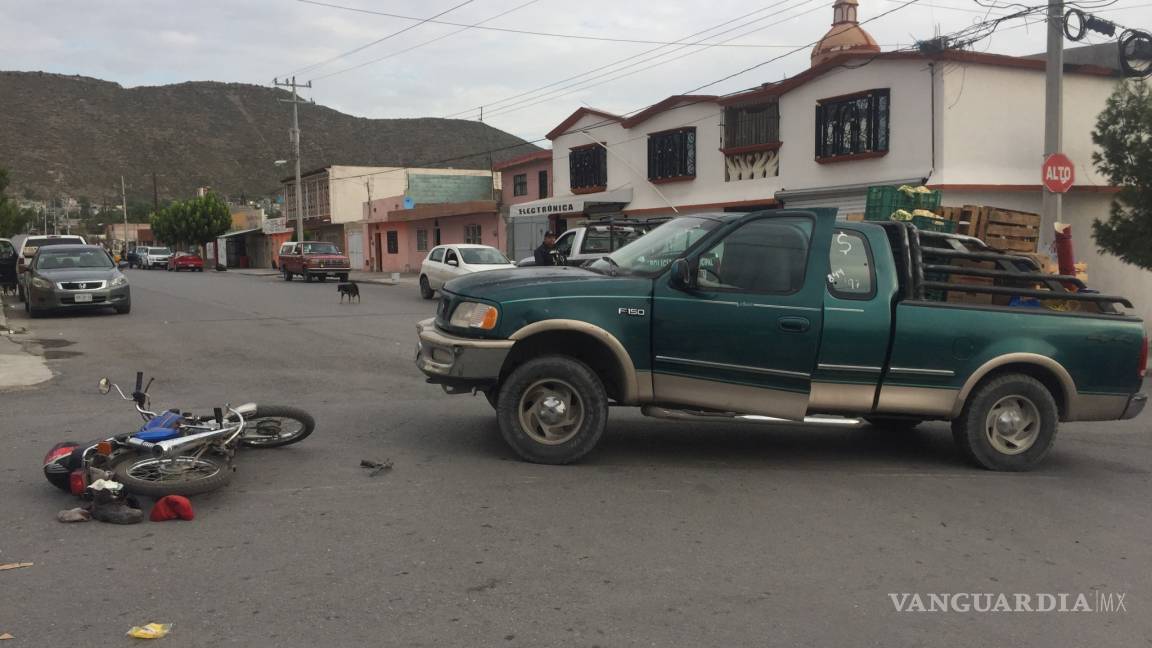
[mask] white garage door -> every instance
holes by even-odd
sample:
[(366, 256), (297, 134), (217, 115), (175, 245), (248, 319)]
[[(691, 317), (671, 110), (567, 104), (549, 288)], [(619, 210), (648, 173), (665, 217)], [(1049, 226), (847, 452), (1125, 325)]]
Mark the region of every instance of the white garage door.
[(353, 270), (364, 270), (363, 231), (349, 231), (347, 234), (347, 253), (350, 261), (350, 265)]

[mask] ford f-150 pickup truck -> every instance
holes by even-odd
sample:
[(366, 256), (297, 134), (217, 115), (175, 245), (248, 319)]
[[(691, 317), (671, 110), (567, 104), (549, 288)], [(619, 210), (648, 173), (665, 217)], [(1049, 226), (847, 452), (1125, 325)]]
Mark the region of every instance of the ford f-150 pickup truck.
[[(650, 416), (702, 421), (756, 415), (795, 420), (826, 414), (865, 418), (879, 426), (912, 425), (930, 419), (950, 421), (959, 450), (979, 466), (996, 470), (1026, 470), (1038, 464), (1051, 449), (1059, 421), (1103, 421), (1135, 417), (1146, 403), (1141, 388), (1147, 360), (1147, 340), (1141, 320), (1124, 314), (1125, 298), (1094, 293), (1075, 277), (1043, 274), (1031, 258), (998, 252), (974, 238), (918, 230), (906, 223), (837, 222), (832, 209), (682, 216), (585, 268), (559, 267), (532, 272), (492, 271), (447, 282), (434, 319), (419, 322), (416, 364), (448, 393), (484, 392), (495, 409), (503, 437), (523, 459), (558, 464), (576, 461), (595, 448), (605, 429), (610, 403), (639, 406)], [(949, 295), (978, 295), (985, 303), (951, 299)]]
[(281, 248), (279, 255), (279, 263), (281, 274), (284, 280), (289, 281), (296, 275), (303, 277), (306, 282), (311, 282), (314, 278), (323, 281), (329, 276), (337, 278), (341, 281), (347, 281), (351, 269), (349, 257), (341, 253), (340, 249), (333, 243), (316, 241), (306, 241), (302, 243), (291, 243)]

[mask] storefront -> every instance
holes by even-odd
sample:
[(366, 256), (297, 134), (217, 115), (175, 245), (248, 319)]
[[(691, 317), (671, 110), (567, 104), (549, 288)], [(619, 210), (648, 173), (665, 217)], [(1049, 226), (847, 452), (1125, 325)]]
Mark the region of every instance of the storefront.
[(550, 198), (512, 205), (508, 208), (509, 232), (509, 249), (514, 260), (530, 256), (543, 239), (544, 233), (550, 231), (559, 233), (592, 219), (621, 216), (623, 210), (632, 200), (633, 192), (631, 187), (612, 191)]
[(785, 209), (803, 209), (819, 207), (838, 208), (837, 218), (843, 220), (849, 215), (863, 214), (866, 208), (868, 188), (874, 185), (908, 185), (917, 186), (922, 185), (924, 178), (911, 178), (895, 179), (888, 181), (859, 184), (831, 186), (792, 190), (787, 189), (776, 192), (775, 196)]

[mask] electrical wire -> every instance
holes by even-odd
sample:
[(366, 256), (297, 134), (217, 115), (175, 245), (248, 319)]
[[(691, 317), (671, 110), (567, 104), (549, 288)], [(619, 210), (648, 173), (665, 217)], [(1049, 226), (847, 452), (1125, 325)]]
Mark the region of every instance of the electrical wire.
[(502, 17), (536, 3), (542, 0), (528, 0), (528, 1), (471, 25), (467, 25), (458, 30), (449, 33), (391, 53), (362, 63), (312, 78), (311, 81), (322, 80), (348, 72), (389, 59), (430, 44), (443, 40), (474, 28), (478, 28), (483, 24)]
[[(423, 22), (441, 25), (454, 26), (489, 31), (544, 37), (618, 43), (635, 44), (676, 45), (682, 44), (678, 42), (612, 37), (603, 37), (588, 35), (559, 33), (497, 27), (482, 27), (482, 23), (470, 24), (428, 19)], [(408, 20), (423, 20), (418, 18), (380, 11), (334, 4), (315, 0), (297, 0), (297, 2), (347, 11), (379, 16)], [(728, 44), (724, 47), (739, 48), (774, 48), (789, 47), (789, 45), (761, 44)]]
[[(591, 81), (595, 78), (617, 73), (629, 67), (639, 65), (658, 57), (652, 57), (623, 66), (623, 64), (663, 50), (670, 46), (662, 45), (548, 84), (484, 104), (483, 108), (489, 111), (502, 109), (504, 104), (532, 95), (536, 95), (561, 85), (585, 77), (593, 77), (581, 82)], [(770, 14), (744, 23), (694, 42), (684, 42), (761, 13), (788, 3), (795, 0), (781, 0), (781, 1), (744, 14), (682, 38), (675, 44), (684, 46), (664, 53), (659, 56), (673, 53), (688, 46), (703, 45), (710, 39), (750, 25), (774, 15)], [(473, 114), (482, 109), (478, 107), (446, 115), (446, 119)], [(813, 0), (805, 0), (792, 8), (797, 8)], [(623, 67), (609, 72), (604, 71), (617, 66)], [(559, 89), (573, 87), (569, 85)]]
[(427, 19), (416, 19), (420, 21), (396, 31), (388, 34), (383, 37), (323, 61), (296, 70), (293, 74), (298, 74), (310, 70), (315, 69), (364, 50), (430, 22), (434, 19), (447, 14), (471, 3), (476, 0), (464, 0), (464, 1)]

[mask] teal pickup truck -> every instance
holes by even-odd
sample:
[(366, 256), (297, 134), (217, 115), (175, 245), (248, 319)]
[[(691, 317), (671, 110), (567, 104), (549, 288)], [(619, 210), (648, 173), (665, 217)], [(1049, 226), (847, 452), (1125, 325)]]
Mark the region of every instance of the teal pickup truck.
[[(996, 252), (974, 238), (918, 230), (904, 223), (837, 222), (831, 209), (684, 216), (585, 267), (530, 268), (480, 273), (447, 282), (435, 318), (418, 323), (417, 367), (449, 393), (483, 393), (496, 410), (503, 437), (523, 459), (558, 464), (576, 461), (593, 449), (604, 434), (610, 404), (640, 406), (646, 415), (685, 420), (712, 420), (758, 415), (795, 420), (823, 414), (864, 418), (880, 427), (912, 426), (928, 419), (950, 421), (959, 449), (977, 465), (996, 470), (1027, 470), (1041, 461), (1052, 447), (1059, 421), (1101, 421), (1135, 417), (1147, 399), (1140, 391), (1148, 355), (1143, 321), (1123, 314), (1127, 299), (1094, 293), (1074, 277), (1042, 274), (1031, 258)], [(952, 296), (976, 295), (983, 304)]]

